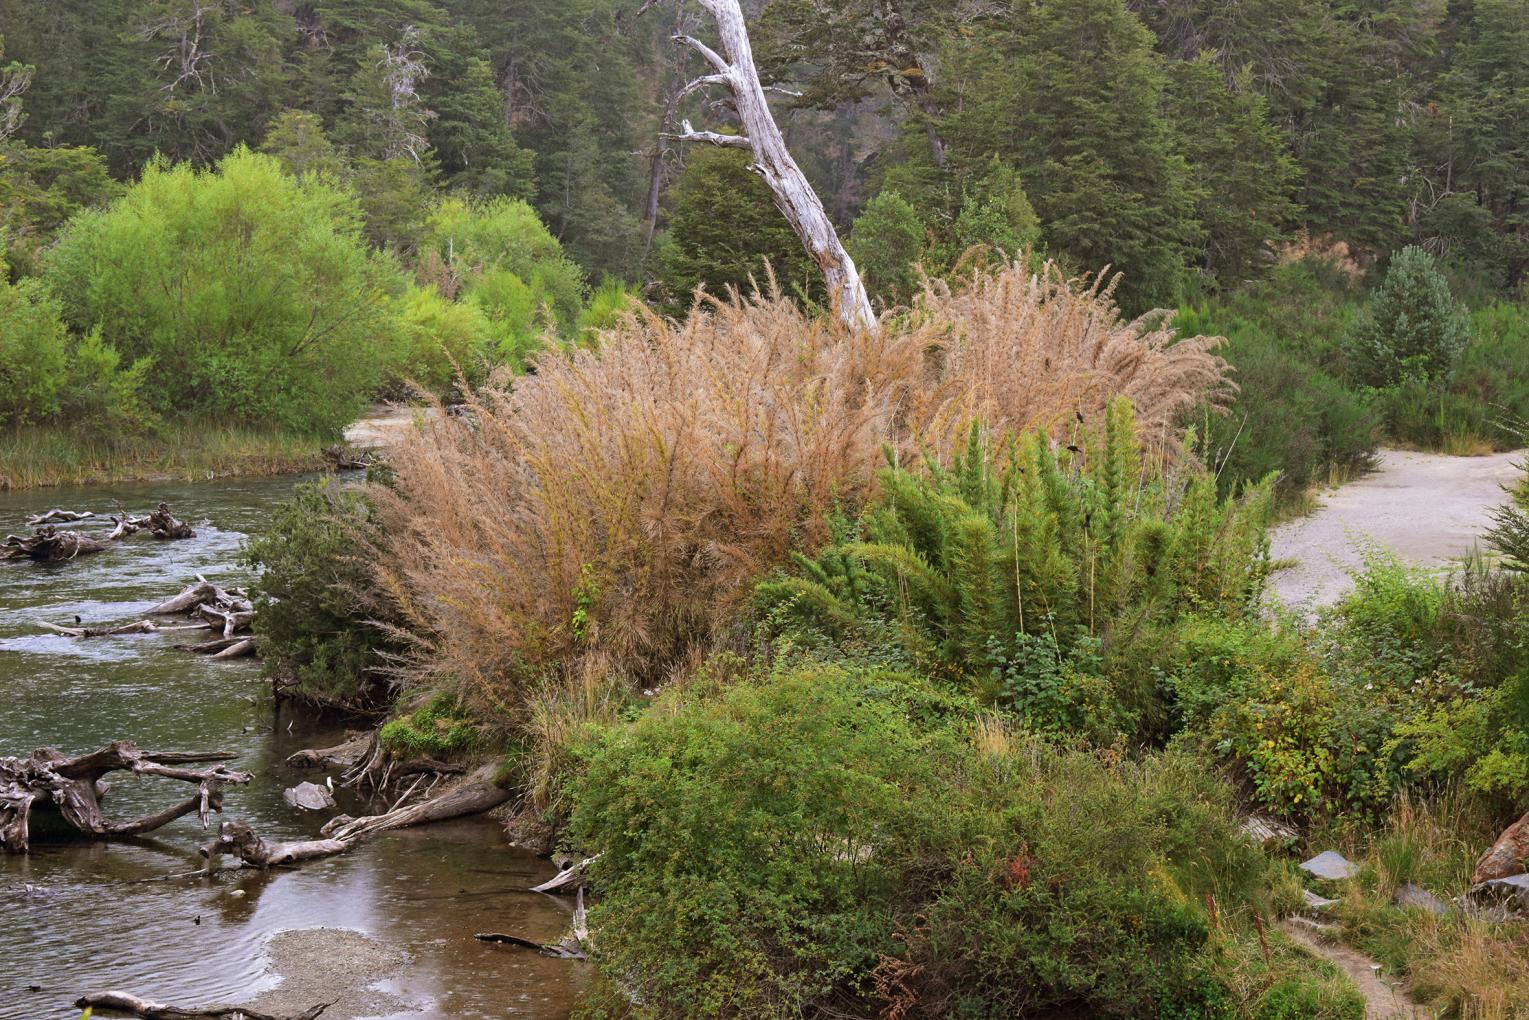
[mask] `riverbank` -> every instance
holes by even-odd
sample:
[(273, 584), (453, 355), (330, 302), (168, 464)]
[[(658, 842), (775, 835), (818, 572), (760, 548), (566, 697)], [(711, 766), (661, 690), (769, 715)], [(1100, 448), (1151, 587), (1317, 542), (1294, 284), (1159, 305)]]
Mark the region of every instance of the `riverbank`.
[(83, 438), (57, 429), (24, 429), (0, 432), (0, 492), (57, 486), (170, 481), (200, 481), (230, 477), (255, 477), (305, 473), (324, 468), (323, 440), (313, 436), (205, 426), (174, 426), (148, 437)]
[[(250, 478), (309, 473), (325, 469), (330, 464), (323, 451), (332, 444), (321, 437), (286, 432), (192, 425), (174, 425), (147, 437), (85, 438), (60, 429), (32, 428), (0, 431), (0, 492), (62, 486), (130, 483), (207, 481), (222, 478)], [(382, 404), (375, 406), (344, 431), (344, 445), (355, 450), (372, 450), (392, 445), (430, 409)]]

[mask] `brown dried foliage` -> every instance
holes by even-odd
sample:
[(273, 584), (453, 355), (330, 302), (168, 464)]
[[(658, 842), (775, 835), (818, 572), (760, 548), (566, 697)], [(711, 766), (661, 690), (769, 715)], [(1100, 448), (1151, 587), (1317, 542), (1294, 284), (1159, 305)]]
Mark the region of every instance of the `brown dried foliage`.
[(755, 579), (799, 548), (813, 549), (826, 537), (824, 517), (836, 505), (858, 506), (871, 496), (886, 447), (909, 461), (925, 450), (944, 452), (978, 418), (993, 431), (1017, 431), (1099, 412), (1116, 393), (1133, 398), (1144, 435), (1167, 441), (1179, 409), (1231, 392), (1212, 337), (1173, 341), (1171, 330), (1121, 322), (1105, 286), (1069, 285), (1053, 268), (1035, 276), (1019, 265), (974, 277), (959, 290), (931, 281), (912, 309), (885, 317), (878, 333), (849, 332), (830, 316), (810, 317), (780, 296), (701, 300), (683, 323), (640, 312), (601, 336), (595, 348), (544, 354), (530, 376), (485, 388), (472, 398), (472, 424), (441, 416), (394, 452), (394, 486), (373, 490), (385, 539), (375, 566), (380, 584), (422, 641), (413, 672), (432, 684), (453, 680), (496, 706), (516, 710), (530, 676), (593, 650), (635, 682), (651, 684), (735, 621)]

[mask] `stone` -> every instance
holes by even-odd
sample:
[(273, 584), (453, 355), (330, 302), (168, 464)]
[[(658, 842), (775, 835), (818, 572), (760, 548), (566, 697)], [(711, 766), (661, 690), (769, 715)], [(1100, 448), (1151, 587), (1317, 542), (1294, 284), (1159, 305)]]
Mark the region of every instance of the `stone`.
[(1478, 860), (1471, 881), (1472, 886), (1479, 886), (1488, 881), (1508, 878), (1524, 872), (1525, 861), (1529, 859), (1529, 812), (1508, 827)]
[(1298, 832), (1289, 825), (1264, 815), (1254, 814), (1245, 819), (1241, 826), (1241, 830), (1256, 845), (1267, 848), (1298, 837)]
[(1419, 909), (1437, 916), (1445, 914), (1448, 910), (1448, 905), (1443, 899), (1417, 885), (1405, 884), (1396, 889), (1393, 896), (1393, 903), (1398, 907)]
[(1323, 897), (1309, 890), (1303, 890), (1304, 901), (1307, 908), (1317, 910), (1324, 910), (1337, 904), (1340, 900)]
[(1299, 865), (1301, 869), (1317, 878), (1329, 881), (1338, 881), (1351, 878), (1358, 874), (1359, 868), (1334, 851), (1325, 851)]
[(332, 794), (326, 787), (306, 781), (284, 791), (283, 798), (291, 806), (309, 810), (321, 810), (333, 808), (335, 804)]

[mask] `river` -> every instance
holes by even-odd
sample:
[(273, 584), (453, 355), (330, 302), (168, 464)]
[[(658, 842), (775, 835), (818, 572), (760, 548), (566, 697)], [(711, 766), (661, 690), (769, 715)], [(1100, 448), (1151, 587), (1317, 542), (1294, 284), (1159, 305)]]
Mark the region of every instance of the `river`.
[[(519, 1017), (560, 1020), (568, 1015), (582, 975), (578, 965), (472, 939), (473, 933), (492, 929), (555, 942), (569, 923), (560, 901), (523, 891), (554, 872), (549, 863), (507, 845), (500, 825), (479, 818), (386, 834), (334, 858), (269, 873), (248, 871), (170, 882), (140, 880), (194, 870), (207, 835), (192, 815), (139, 839), (92, 844), (58, 835), (35, 839), (30, 855), (0, 855), (0, 1020), (76, 1020), (71, 1001), (83, 992), (118, 989), (177, 1005), (267, 1003), (311, 988), (343, 1001), (324, 1016), (330, 1018)], [(276, 710), (253, 661), (215, 662), (171, 647), (185, 635), (137, 635), (79, 640), (44, 633), (34, 622), (103, 624), (131, 621), (200, 574), (226, 585), (249, 580), (237, 561), (242, 539), (292, 487), (292, 478), (178, 484), (141, 484), (0, 493), (0, 531), (21, 532), (25, 516), (59, 505), (74, 509), (146, 511), (161, 499), (198, 528), (195, 539), (162, 543), (140, 534), (102, 553), (57, 566), (0, 561), (0, 755), (25, 755), (42, 745), (80, 754), (121, 738), (153, 750), (231, 750), (241, 757), (230, 766), (256, 773), (252, 785), (227, 789), (224, 818), (245, 818), (270, 839), (314, 838), (328, 813), (303, 813), (283, 803), (282, 789), (315, 774), (290, 771), (282, 762), (294, 749), (337, 742), (342, 731), (298, 713)], [(109, 816), (134, 816), (184, 797), (184, 784), (117, 775), (105, 804)], [(365, 814), (363, 804), (341, 800), (342, 811)]]

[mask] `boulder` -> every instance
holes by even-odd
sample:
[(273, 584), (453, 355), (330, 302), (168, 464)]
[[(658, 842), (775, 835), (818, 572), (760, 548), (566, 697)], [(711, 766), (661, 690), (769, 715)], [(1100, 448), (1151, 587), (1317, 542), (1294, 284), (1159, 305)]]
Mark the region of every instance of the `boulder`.
[(322, 810), (335, 808), (335, 802), (330, 790), (323, 786), (306, 781), (284, 791), (283, 798), (291, 806), (308, 810)]
[(1493, 880), (1503, 879), (1523, 873), (1525, 863), (1529, 858), (1529, 812), (1508, 827), (1478, 860), (1471, 881), (1474, 887)]

